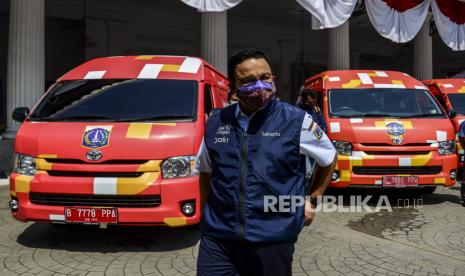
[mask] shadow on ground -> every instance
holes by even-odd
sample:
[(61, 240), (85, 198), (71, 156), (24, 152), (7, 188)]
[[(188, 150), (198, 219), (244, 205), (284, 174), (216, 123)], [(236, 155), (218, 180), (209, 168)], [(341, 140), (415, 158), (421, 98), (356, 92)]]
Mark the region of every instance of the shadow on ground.
[(33, 223), (25, 229), (18, 237), (17, 242), (25, 246), (32, 248), (54, 249), (71, 251), (94, 252), (110, 253), (121, 252), (164, 252), (183, 249), (194, 246), (198, 241), (200, 236), (196, 227), (175, 228), (161, 227), (108, 227), (108, 229), (101, 229), (96, 226), (90, 225), (68, 225), (37, 223)]

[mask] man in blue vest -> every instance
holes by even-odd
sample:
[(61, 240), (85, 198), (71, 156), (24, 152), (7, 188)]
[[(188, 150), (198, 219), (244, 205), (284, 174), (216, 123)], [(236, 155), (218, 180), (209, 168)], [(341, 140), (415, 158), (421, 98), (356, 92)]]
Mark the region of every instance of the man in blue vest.
[[(336, 163), (336, 151), (326, 135), (305, 111), (276, 99), (275, 79), (265, 55), (260, 50), (248, 49), (235, 54), (229, 61), (229, 71), (230, 87), (236, 92), (239, 102), (212, 114), (206, 124), (204, 139), (198, 153), (197, 168), (200, 172), (201, 190), (204, 197), (208, 194), (207, 202), (204, 206), (200, 228), (201, 236), (197, 266), (197, 275), (292, 275), (292, 262), (295, 242), (304, 225), (308, 225), (312, 222), (317, 201), (315, 197), (322, 195), (328, 184)], [(305, 191), (305, 155), (312, 157), (318, 164), (311, 190)], [(308, 201), (303, 198), (308, 194), (312, 195)]]

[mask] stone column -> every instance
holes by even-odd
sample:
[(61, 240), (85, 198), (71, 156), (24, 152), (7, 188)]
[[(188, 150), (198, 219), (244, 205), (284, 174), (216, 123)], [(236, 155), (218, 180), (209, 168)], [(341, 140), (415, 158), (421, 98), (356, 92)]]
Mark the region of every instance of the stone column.
[(346, 70), (350, 69), (350, 53), (349, 26), (349, 22), (345, 22), (344, 24), (338, 27), (329, 29), (328, 32), (328, 70)]
[(416, 36), (414, 40), (414, 75), (417, 79), (422, 80), (433, 79), (433, 63), (432, 42), (432, 38), (430, 35), (430, 16), (428, 16), (419, 32)]
[(201, 16), (201, 56), (224, 74), (227, 74), (227, 11), (223, 12), (204, 12)]
[(45, 31), (44, 27), (45, 23), (45, 0), (10, 0), (10, 13), (8, 50), (7, 73), (7, 130), (2, 136), (3, 139), (14, 139), (20, 125), (11, 119), (14, 108), (25, 106), (31, 108), (44, 93), (45, 69)]

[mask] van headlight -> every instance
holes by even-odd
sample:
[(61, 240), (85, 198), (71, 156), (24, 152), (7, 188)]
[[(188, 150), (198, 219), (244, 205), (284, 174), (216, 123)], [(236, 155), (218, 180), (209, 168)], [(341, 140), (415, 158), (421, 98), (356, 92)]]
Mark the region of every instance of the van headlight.
[(343, 141), (333, 141), (334, 146), (339, 154), (346, 155), (350, 156), (352, 153), (352, 147), (351, 143)]
[(14, 166), (13, 171), (20, 174), (32, 176), (35, 175), (36, 171), (36, 165), (34, 157), (27, 155), (16, 153), (14, 155)]
[(448, 155), (455, 154), (456, 152), (456, 144), (454, 140), (450, 140), (446, 141), (440, 142), (438, 144), (438, 151), (439, 155)]
[(173, 157), (165, 160), (162, 164), (162, 169), (163, 177), (168, 179), (188, 177), (195, 176), (199, 174), (197, 170), (195, 170), (195, 164), (197, 159), (196, 156), (182, 156), (180, 157)]

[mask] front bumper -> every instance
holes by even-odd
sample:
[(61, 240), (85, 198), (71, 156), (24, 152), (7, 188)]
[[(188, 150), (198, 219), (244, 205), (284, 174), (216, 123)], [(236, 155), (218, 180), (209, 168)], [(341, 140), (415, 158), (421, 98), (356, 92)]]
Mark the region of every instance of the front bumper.
[[(436, 151), (426, 155), (379, 155), (367, 155), (360, 152), (356, 152), (351, 156), (347, 156), (339, 155), (336, 170), (339, 176), (336, 180), (332, 180), (329, 186), (335, 188), (358, 187), (382, 187), (383, 181), (383, 177), (388, 175), (401, 176), (418, 176), (419, 180), (419, 186), (435, 186), (439, 185), (449, 187), (455, 185), (457, 176), (453, 180), (450, 173), (454, 171), (457, 173), (457, 163), (458, 165), (457, 155), (449, 155), (439, 156)], [(408, 174), (404, 173), (362, 174), (353, 172), (357, 168), (373, 168), (373, 167), (390, 169), (395, 172), (397, 168), (401, 169), (407, 167), (413, 168), (440, 167), (439, 172), (426, 174), (418, 173), (412, 173)]]
[[(199, 177), (188, 177), (190, 178), (167, 179), (159, 179), (152, 183), (145, 185), (144, 189), (136, 194), (139, 195), (160, 195), (161, 201), (160, 205), (153, 207), (118, 207), (118, 224), (127, 225), (163, 225), (174, 227), (196, 224), (200, 221), (200, 204), (199, 181)], [(10, 191), (11, 197), (18, 200), (19, 204), (19, 208), (16, 212), (12, 212), (13, 217), (23, 222), (31, 221), (57, 222), (61, 223), (65, 222), (64, 213), (64, 206), (57, 206), (33, 204), (30, 200), (30, 192), (40, 193), (63, 194), (69, 195), (76, 194), (95, 194), (96, 189), (92, 179), (88, 179), (83, 177), (78, 179), (71, 179), (67, 178), (67, 183), (59, 177), (51, 177), (46, 174), (39, 174), (33, 177), (23, 176), (25, 175), (12, 174), (10, 178)], [(195, 203), (195, 215), (187, 217), (182, 213), (181, 208), (182, 203), (187, 201)], [(122, 187), (118, 187), (117, 193), (122, 192), (126, 197), (133, 188), (126, 188)], [(87, 207), (98, 207), (96, 206), (84, 206)], [(128, 186), (132, 183), (126, 183)]]

